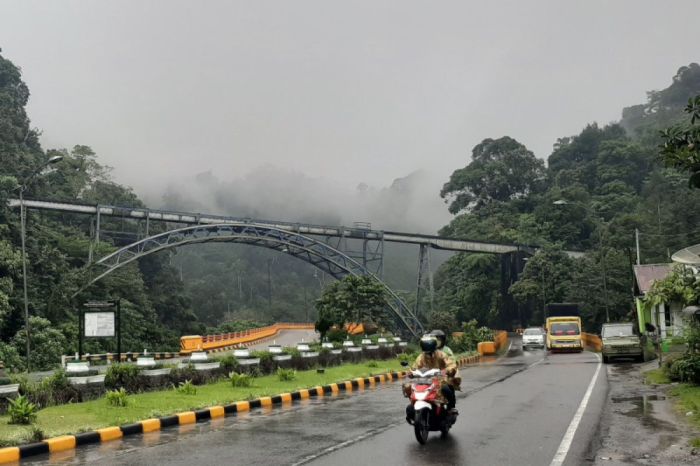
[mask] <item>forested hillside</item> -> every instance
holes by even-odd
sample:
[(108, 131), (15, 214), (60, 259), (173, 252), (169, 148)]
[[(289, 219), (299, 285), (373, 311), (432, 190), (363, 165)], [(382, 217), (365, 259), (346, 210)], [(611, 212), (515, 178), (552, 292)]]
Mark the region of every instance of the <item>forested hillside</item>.
[[(342, 197), (323, 207), (314, 181), (298, 176), (282, 184), (283, 174), (260, 170), (246, 186), (202, 175), (201, 185), (211, 188), (204, 197), (189, 196), (175, 187), (163, 195), (163, 208), (244, 215), (289, 215), (289, 220), (334, 223), (369, 220), (383, 227), (427, 231), (424, 226), (444, 221), (433, 201), (443, 196), (454, 218), (440, 230), (443, 235), (541, 246), (543, 250), (525, 263), (520, 282), (502, 284), (500, 257), (475, 254), (454, 255), (438, 270), (436, 310), (430, 318), (442, 326), (476, 318), (481, 324), (506, 327), (517, 321), (540, 323), (543, 302), (573, 300), (585, 303), (586, 327), (595, 330), (608, 313), (614, 319), (628, 315), (631, 304), (631, 264), (634, 230), (639, 228), (643, 263), (664, 262), (676, 249), (700, 241), (700, 192), (688, 190), (686, 175), (663, 167), (658, 160), (659, 130), (682, 119), (686, 99), (700, 92), (700, 66), (693, 64), (680, 69), (669, 88), (649, 93), (647, 103), (624, 109), (620, 123), (603, 126), (591, 123), (577, 135), (558, 139), (545, 163), (512, 137), (482, 140), (465, 158), (465, 166), (456, 170), (440, 192), (422, 193), (426, 178), (421, 173), (397, 179), (391, 187), (379, 190), (360, 185), (352, 208)], [(208, 244), (150, 256), (110, 275), (75, 299), (71, 297), (86, 281), (82, 271), (88, 260), (90, 219), (85, 216), (29, 211), (27, 226), (28, 290), (33, 369), (48, 368), (77, 347), (77, 307), (83, 299), (122, 299), (125, 349), (175, 350), (182, 334), (206, 332), (227, 321), (315, 320), (313, 303), (331, 279), (298, 260), (253, 247)], [(7, 199), (17, 197), (20, 186), (26, 184), (25, 197), (132, 206), (144, 204), (130, 188), (116, 183), (93, 149), (78, 142), (70, 149), (43, 149), (25, 111), (30, 94), (18, 67), (0, 55), (0, 358), (12, 369), (22, 369), (25, 343), (19, 210), (7, 208)], [(416, 248), (386, 248), (386, 281), (411, 300), (415, 292)], [(114, 351), (115, 343), (107, 339), (87, 341), (86, 352)], [(285, 188), (271, 193), (256, 206), (254, 186), (280, 187)], [(104, 235), (97, 248), (100, 255), (115, 248), (115, 237)], [(586, 259), (572, 260), (562, 249), (591, 250)], [(55, 154), (64, 159), (36, 177), (31, 177)], [(122, 222), (103, 219), (103, 230), (123, 230)], [(285, 198), (284, 189), (304, 188), (298, 197)], [(339, 215), (346, 209), (352, 216), (348, 221)], [(602, 290), (602, 275), (606, 277), (607, 290)], [(435, 266), (445, 259), (436, 255)]]
[[(700, 93), (700, 66), (694, 63), (679, 69), (670, 86), (663, 90), (649, 92), (647, 103), (623, 109), (621, 122), (607, 125), (589, 124), (577, 135), (558, 139), (545, 164), (513, 138), (486, 139), (472, 150), (472, 160), (464, 167), (455, 171), (440, 193), (457, 216), (441, 230), (446, 235), (541, 246), (544, 250), (526, 262), (521, 279), (509, 288), (518, 306), (508, 306), (501, 293), (499, 258), (492, 256), (465, 254), (454, 257), (438, 271), (437, 284), (442, 315), (434, 316), (439, 321), (462, 321), (474, 318), (485, 324), (507, 326), (517, 322), (542, 324), (544, 302), (574, 301), (584, 303), (585, 326), (595, 332), (608, 315), (614, 320), (631, 316), (632, 296), (631, 262), (634, 257), (634, 230), (640, 230), (641, 263), (669, 262), (672, 253), (682, 247), (700, 242), (700, 191), (689, 189), (686, 175), (664, 167), (659, 159), (660, 130), (687, 117), (683, 111), (689, 98)], [(563, 249), (591, 250), (585, 259), (575, 260), (562, 253)]]
[[(0, 193), (0, 358), (11, 368), (22, 368), (25, 341), (21, 270), (19, 210), (7, 208), (7, 199), (18, 196), (19, 187), (53, 156), (62, 155), (65, 159), (51, 167), (51, 171), (35, 177), (26, 187), (26, 198), (47, 198), (140, 207), (141, 202), (132, 190), (111, 181), (108, 169), (98, 163), (96, 154), (87, 146), (77, 145), (69, 150), (45, 150), (39, 145), (38, 130), (32, 128), (25, 109), (30, 93), (21, 78), (20, 69), (0, 55)], [(47, 368), (59, 360), (60, 355), (77, 351), (77, 302), (70, 297), (82, 285), (81, 269), (88, 260), (89, 222), (88, 217), (28, 211), (27, 227), (28, 290), (33, 369)], [(132, 264), (109, 276), (87, 292), (81, 299), (122, 298), (124, 347), (134, 349), (176, 349), (179, 345), (179, 336), (183, 333), (194, 332), (201, 328), (192, 312), (190, 300), (182, 293), (182, 286), (176, 271), (166, 263), (167, 257), (153, 256), (137, 264)], [(86, 352), (98, 352), (116, 349), (113, 341), (103, 339), (87, 341)], [(97, 247), (103, 253), (114, 246), (105, 241)], [(104, 229), (116, 228), (107, 221)]]

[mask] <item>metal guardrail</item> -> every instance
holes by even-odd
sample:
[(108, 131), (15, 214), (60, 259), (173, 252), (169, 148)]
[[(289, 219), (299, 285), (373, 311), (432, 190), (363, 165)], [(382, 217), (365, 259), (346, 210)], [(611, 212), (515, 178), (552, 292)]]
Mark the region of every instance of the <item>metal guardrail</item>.
[(248, 345), (275, 336), (282, 330), (305, 329), (314, 330), (314, 323), (277, 323), (272, 325), (239, 332), (204, 336), (196, 335), (185, 336), (181, 337), (181, 354), (186, 354), (196, 351), (214, 351), (223, 348)]

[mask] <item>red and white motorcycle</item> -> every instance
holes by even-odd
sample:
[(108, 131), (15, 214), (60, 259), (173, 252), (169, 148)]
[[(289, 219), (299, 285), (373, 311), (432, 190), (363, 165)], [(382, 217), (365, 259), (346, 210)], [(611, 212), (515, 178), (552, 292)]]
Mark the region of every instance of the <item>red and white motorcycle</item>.
[(457, 414), (448, 410), (447, 402), (441, 392), (443, 373), (438, 369), (424, 369), (411, 370), (408, 376), (412, 379), (410, 383), (405, 383), (403, 387), (404, 396), (410, 398), (410, 403), (406, 409), (406, 419), (408, 423), (414, 426), (415, 437), (420, 444), (426, 444), (430, 431), (440, 431), (442, 436), (446, 436), (457, 418)]

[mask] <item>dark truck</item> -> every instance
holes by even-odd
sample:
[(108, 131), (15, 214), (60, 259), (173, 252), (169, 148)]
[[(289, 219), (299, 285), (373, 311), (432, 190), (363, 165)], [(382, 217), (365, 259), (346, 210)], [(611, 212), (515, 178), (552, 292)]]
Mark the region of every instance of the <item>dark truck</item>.
[(604, 363), (609, 363), (612, 358), (618, 357), (633, 358), (637, 361), (644, 362), (644, 343), (642, 338), (636, 331), (636, 325), (631, 322), (624, 322), (622, 323), (609, 323), (603, 324), (601, 333), (602, 347), (602, 358)]

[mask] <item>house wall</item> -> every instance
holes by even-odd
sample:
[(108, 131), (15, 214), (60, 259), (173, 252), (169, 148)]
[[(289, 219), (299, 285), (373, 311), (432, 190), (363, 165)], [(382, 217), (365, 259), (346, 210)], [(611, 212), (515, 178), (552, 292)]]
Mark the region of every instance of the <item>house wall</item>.
[(640, 334), (644, 334), (646, 331), (645, 327), (645, 323), (650, 323), (655, 325), (655, 321), (652, 321), (651, 310), (645, 309), (643, 301), (640, 297), (636, 297), (635, 301), (637, 312), (637, 318), (639, 329)]
[(670, 338), (668, 337), (683, 335), (685, 324), (683, 317), (682, 310), (683, 306), (679, 303), (663, 303), (650, 309), (646, 309), (641, 298), (636, 298), (637, 315), (640, 333), (645, 333), (645, 323), (649, 323), (659, 328), (662, 338)]

